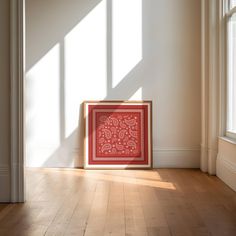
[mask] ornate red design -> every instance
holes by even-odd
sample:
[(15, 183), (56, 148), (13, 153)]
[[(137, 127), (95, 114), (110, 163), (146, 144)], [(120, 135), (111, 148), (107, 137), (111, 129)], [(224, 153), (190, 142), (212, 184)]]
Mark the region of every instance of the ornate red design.
[(123, 157), (128, 155), (132, 157), (140, 156), (141, 150), (141, 119), (140, 112), (96, 112), (96, 157)]
[(91, 164), (141, 164), (139, 165), (148, 164), (148, 113), (148, 107), (145, 105), (88, 105), (89, 135), (88, 163)]

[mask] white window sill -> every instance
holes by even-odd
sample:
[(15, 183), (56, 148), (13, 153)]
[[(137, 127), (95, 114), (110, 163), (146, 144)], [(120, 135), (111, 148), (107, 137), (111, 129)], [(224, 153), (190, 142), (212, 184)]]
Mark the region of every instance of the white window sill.
[(218, 138), (224, 141), (228, 142), (234, 145), (236, 145), (236, 139), (235, 139), (225, 136), (221, 137)]

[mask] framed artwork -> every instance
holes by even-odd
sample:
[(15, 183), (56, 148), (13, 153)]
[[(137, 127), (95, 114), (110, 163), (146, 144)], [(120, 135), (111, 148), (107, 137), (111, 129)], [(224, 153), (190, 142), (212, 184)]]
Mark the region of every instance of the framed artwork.
[(119, 169), (142, 168), (152, 168), (152, 101), (85, 101), (84, 104), (85, 132), (85, 155), (84, 168), (89, 169)]

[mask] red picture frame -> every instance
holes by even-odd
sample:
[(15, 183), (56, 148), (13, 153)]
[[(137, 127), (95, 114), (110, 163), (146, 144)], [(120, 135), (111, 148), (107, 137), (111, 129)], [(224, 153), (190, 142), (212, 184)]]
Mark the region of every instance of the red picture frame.
[(85, 153), (84, 168), (89, 169), (112, 169), (110, 168), (118, 169), (143, 168), (152, 168), (152, 101), (84, 101), (84, 108), (85, 132)]

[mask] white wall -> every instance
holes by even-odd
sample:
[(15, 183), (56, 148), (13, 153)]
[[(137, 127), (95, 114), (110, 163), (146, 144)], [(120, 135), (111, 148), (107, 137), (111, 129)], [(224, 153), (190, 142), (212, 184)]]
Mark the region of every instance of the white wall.
[(0, 37), (0, 202), (8, 202), (10, 199), (10, 154), (10, 57), (9, 59), (10, 49), (9, 41), (10, 35), (10, 17), (9, 0), (0, 0), (0, 32), (1, 30)]
[(200, 140), (200, 16), (200, 0), (121, 0), (117, 1), (93, 0), (89, 1), (85, 0), (26, 0), (26, 130), (26, 144), (27, 166), (42, 166), (65, 167), (82, 165), (83, 129), (81, 107), (82, 100), (117, 99), (153, 99), (153, 133), (154, 167), (199, 167), (200, 154), (199, 150)]

